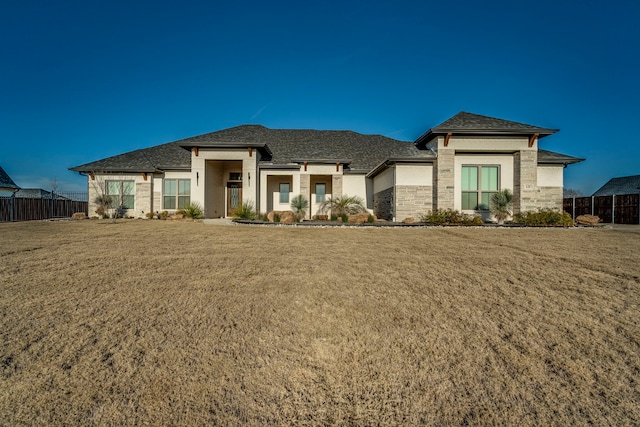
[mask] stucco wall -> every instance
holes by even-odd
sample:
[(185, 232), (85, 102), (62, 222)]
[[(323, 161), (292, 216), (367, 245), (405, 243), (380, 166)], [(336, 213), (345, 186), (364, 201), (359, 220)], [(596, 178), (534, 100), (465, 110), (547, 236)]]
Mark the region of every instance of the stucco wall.
[(514, 185), (514, 158), (512, 154), (495, 154), (490, 155), (484, 154), (457, 154), (455, 160), (455, 167), (454, 180), (455, 194), (454, 209), (462, 212), (462, 167), (466, 165), (484, 165), (499, 166), (499, 189), (510, 189), (513, 193)]

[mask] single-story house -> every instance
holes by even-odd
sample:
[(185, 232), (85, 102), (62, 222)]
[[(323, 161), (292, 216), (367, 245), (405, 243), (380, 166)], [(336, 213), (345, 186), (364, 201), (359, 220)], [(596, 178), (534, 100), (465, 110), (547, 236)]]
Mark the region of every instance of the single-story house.
[(0, 197), (7, 197), (11, 196), (20, 189), (11, 178), (4, 170), (0, 165)]
[(611, 196), (615, 195), (640, 194), (640, 175), (635, 175), (633, 176), (617, 177), (611, 179), (594, 193), (593, 196)]
[(192, 202), (198, 202), (204, 209), (206, 217), (228, 217), (242, 201), (252, 202), (258, 211), (289, 210), (291, 198), (302, 194), (309, 202), (308, 218), (319, 213), (322, 201), (344, 195), (362, 197), (369, 211), (383, 219), (400, 221), (408, 217), (416, 217), (435, 209), (451, 209), (488, 216), (489, 197), (498, 190), (509, 189), (514, 193), (514, 212), (545, 208), (562, 209), (563, 191), (563, 168), (582, 159), (541, 149), (538, 141), (558, 131), (550, 129), (465, 112), (461, 112), (426, 132), (413, 143), (376, 135), (366, 135), (350, 131), (286, 129), (270, 129), (260, 125), (243, 125), (126, 153), (70, 168), (88, 176), (89, 215), (96, 211), (95, 197), (102, 193), (117, 197), (128, 216), (141, 217), (149, 212), (174, 211)]

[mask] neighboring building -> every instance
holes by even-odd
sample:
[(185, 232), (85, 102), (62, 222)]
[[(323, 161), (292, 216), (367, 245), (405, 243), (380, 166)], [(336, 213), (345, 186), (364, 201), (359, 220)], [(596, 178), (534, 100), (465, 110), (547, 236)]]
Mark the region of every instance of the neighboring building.
[(253, 201), (258, 211), (288, 210), (291, 198), (301, 193), (311, 203), (307, 218), (318, 213), (323, 199), (345, 195), (363, 197), (368, 209), (381, 218), (400, 221), (408, 217), (417, 217), (434, 209), (451, 209), (488, 216), (488, 201), (492, 193), (507, 188), (514, 192), (514, 212), (543, 208), (562, 208), (563, 168), (582, 159), (539, 149), (539, 139), (554, 134), (555, 130), (463, 112), (429, 130), (413, 143), (396, 140), (378, 135), (365, 135), (350, 131), (268, 129), (259, 125), (244, 125), (122, 154), (71, 168), (88, 176), (90, 215), (96, 208), (93, 202), (97, 195), (104, 193), (118, 198), (129, 216), (141, 217), (150, 212), (173, 211), (193, 201), (203, 205), (207, 217), (229, 217), (233, 209), (243, 201)]
[(7, 197), (13, 195), (16, 191), (20, 189), (10, 177), (4, 170), (0, 165), (0, 197)]
[(610, 196), (615, 195), (640, 194), (640, 175), (635, 175), (631, 176), (613, 178), (610, 180), (594, 193), (593, 196)]

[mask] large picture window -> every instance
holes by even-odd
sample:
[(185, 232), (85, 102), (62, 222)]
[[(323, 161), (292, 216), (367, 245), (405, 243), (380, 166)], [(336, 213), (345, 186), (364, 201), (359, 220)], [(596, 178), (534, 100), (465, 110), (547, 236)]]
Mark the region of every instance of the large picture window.
[(135, 182), (126, 180), (108, 180), (106, 183), (106, 194), (110, 197), (112, 202), (111, 206), (114, 208), (123, 209), (134, 209), (135, 191)]
[(163, 185), (163, 205), (164, 209), (182, 209), (189, 205), (190, 201), (190, 179), (165, 179)]
[(479, 165), (462, 166), (462, 210), (489, 210), (490, 206), (490, 199), (492, 195), (498, 192), (499, 186), (499, 166)]
[(282, 203), (289, 203), (290, 184), (288, 183), (280, 183), (279, 186), (279, 202)]

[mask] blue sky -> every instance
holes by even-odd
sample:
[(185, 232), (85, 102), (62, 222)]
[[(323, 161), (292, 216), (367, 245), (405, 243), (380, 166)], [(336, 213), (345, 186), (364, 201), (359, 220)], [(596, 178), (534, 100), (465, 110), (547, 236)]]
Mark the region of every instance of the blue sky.
[(64, 191), (85, 190), (87, 181), (67, 168), (117, 154), (246, 123), (257, 123), (273, 128), (346, 129), (411, 141), (461, 110), (561, 130), (541, 141), (541, 148), (588, 159), (565, 169), (565, 186), (590, 194), (612, 177), (640, 174), (640, 146), (636, 132), (640, 119), (640, 3), (636, 1), (397, 1), (237, 1), (41, 1), (21, 0), (0, 5), (0, 139), (0, 164), (19, 186), (50, 188), (54, 179)]

